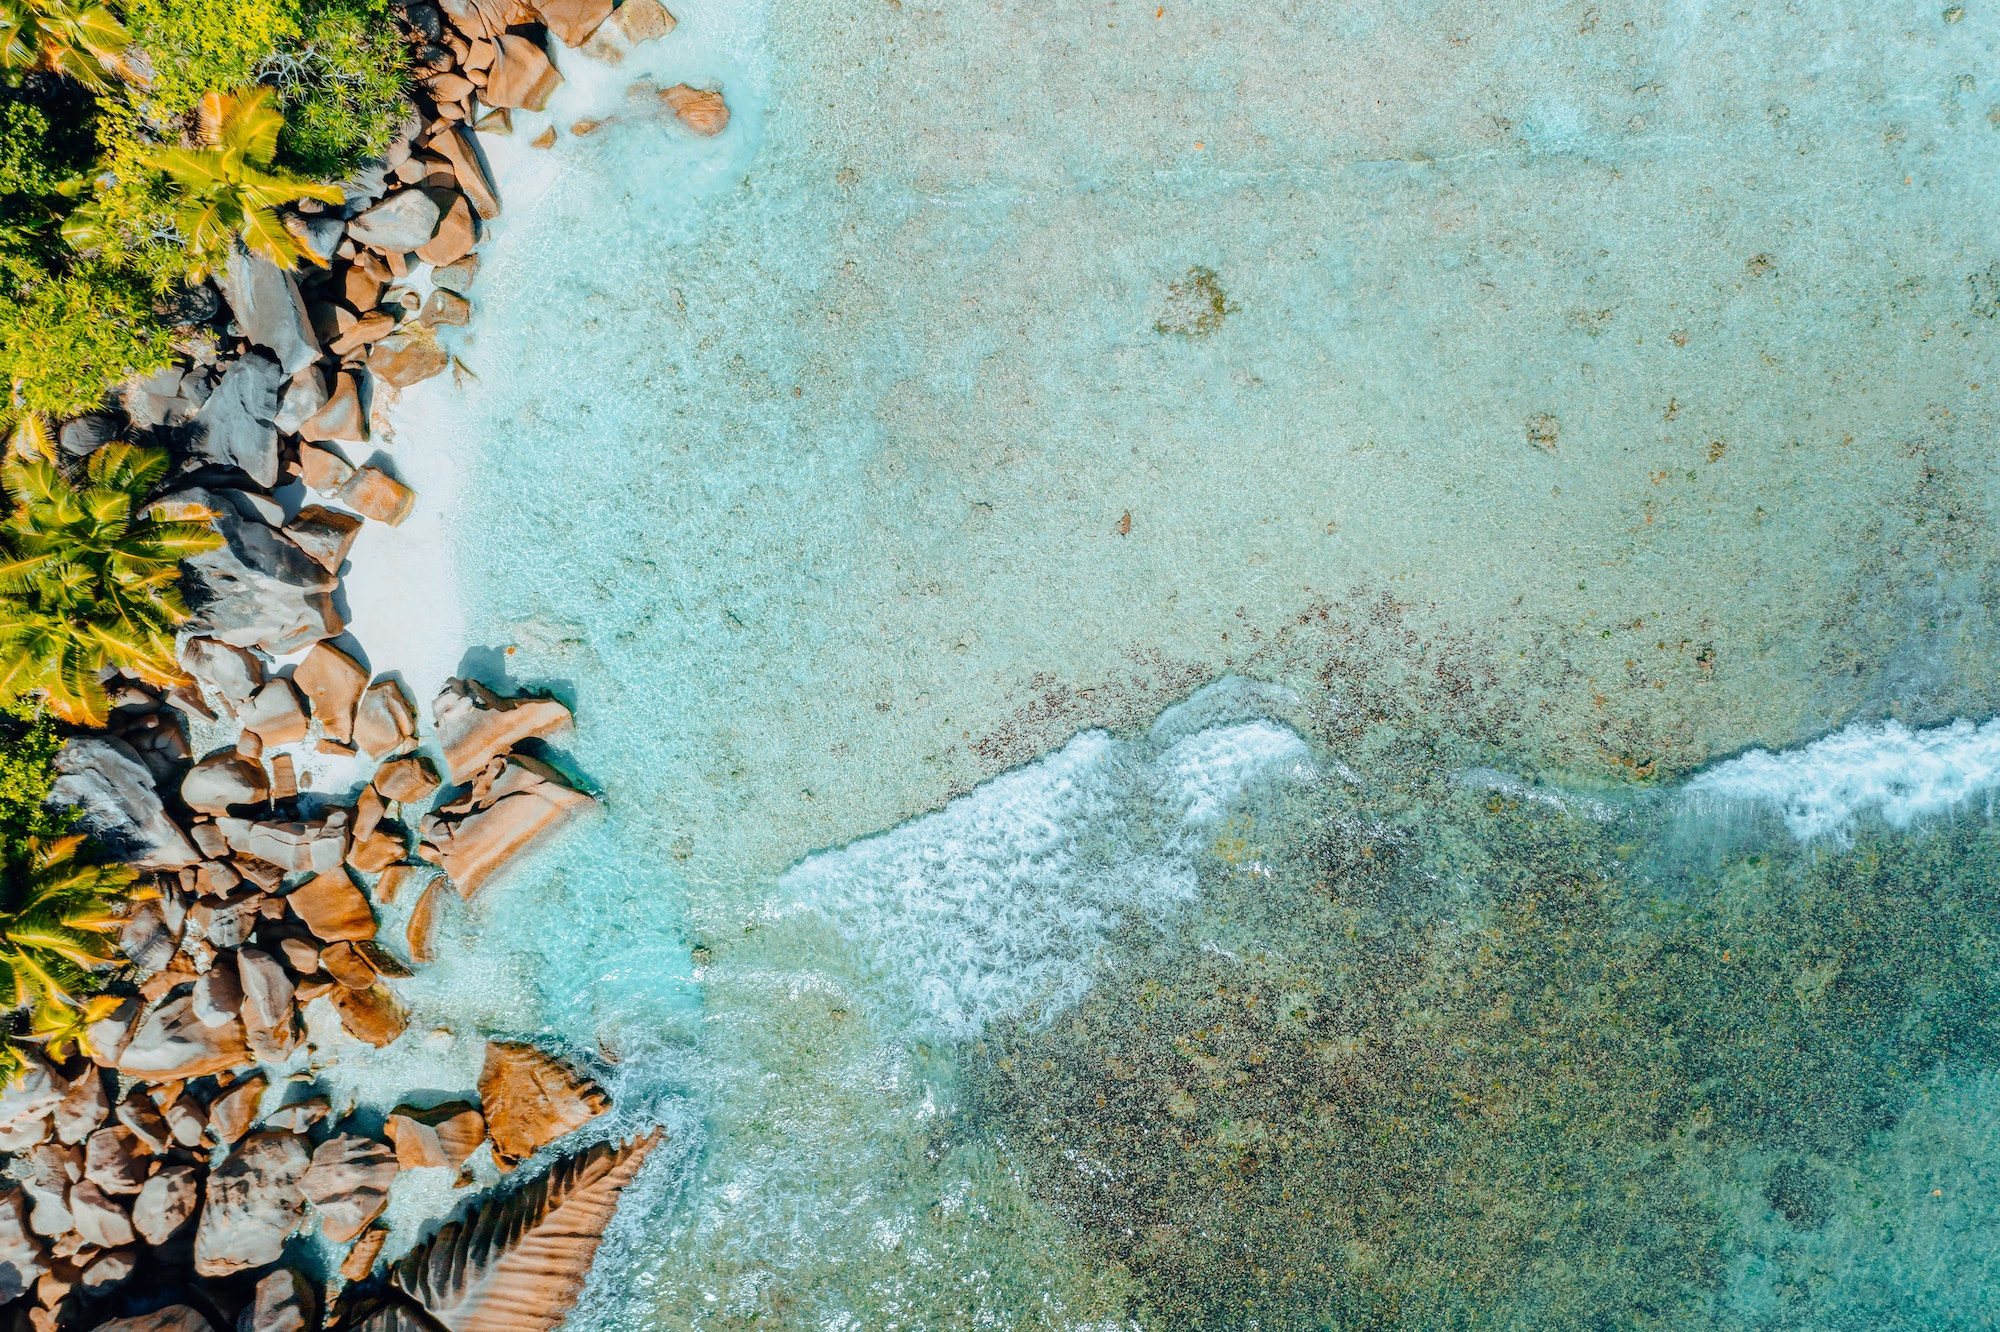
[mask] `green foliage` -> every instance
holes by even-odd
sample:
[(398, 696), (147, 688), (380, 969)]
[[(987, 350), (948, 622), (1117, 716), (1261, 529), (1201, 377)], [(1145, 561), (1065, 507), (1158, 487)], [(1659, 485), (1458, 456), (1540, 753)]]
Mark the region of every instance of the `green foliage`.
[(285, 167), (320, 179), (337, 179), (350, 173), (361, 161), (385, 150), (408, 109), (405, 97), (408, 81), (401, 40), (391, 21), (386, 0), (310, 0), (301, 16), (301, 36), (294, 46), (279, 48), (261, 67), (261, 80), (276, 88), (286, 125), (279, 139), (278, 162)]
[(21, 407), (59, 417), (94, 409), (102, 399), (108, 383), (164, 365), (170, 354), (167, 340), (143, 293), (118, 273), (92, 264), (66, 275), (37, 274), (31, 265), (16, 261), (0, 279), (14, 279), (0, 304), (0, 376), (12, 386)]
[(61, 834), (72, 820), (68, 812), (52, 812), (43, 806), (57, 777), (52, 761), (64, 742), (51, 718), (17, 710), (18, 715), (0, 716), (0, 865), (11, 862), (28, 838), (52, 838)]
[(275, 51), (293, 45), (302, 33), (298, 0), (126, 0), (124, 11), (133, 39), (150, 55), (155, 73), (143, 96), (151, 119), (160, 124), (193, 112), (205, 93), (246, 87), (256, 82), (261, 64)]
[(183, 681), (174, 650), (174, 627), (188, 616), (176, 586), (180, 560), (216, 547), (221, 539), (206, 523), (154, 514), (140, 519), (134, 515), (168, 462), (163, 452), (114, 442), (90, 454), (80, 490), (49, 463), (9, 461), (3, 476), (14, 507), (3, 527), (7, 555), (0, 559), (0, 698), (38, 694), (57, 716), (77, 724), (103, 725), (109, 705), (97, 675), (108, 665), (162, 686)]

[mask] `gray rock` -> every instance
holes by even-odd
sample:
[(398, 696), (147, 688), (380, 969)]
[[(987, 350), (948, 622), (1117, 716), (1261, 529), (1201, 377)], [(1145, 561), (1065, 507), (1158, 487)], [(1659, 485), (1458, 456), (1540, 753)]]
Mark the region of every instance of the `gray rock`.
[(469, 294), (479, 267), (479, 256), (475, 252), (451, 264), (434, 269), (431, 276), (433, 286), (465, 296)]
[(311, 1162), (303, 1139), (288, 1132), (259, 1132), (246, 1136), (227, 1160), (210, 1174), (195, 1241), (195, 1268), (203, 1276), (221, 1276), (275, 1262), (282, 1256), (285, 1240), (300, 1226), (306, 1200), (299, 1185)]
[(322, 1217), (322, 1232), (330, 1242), (343, 1243), (356, 1237), (387, 1205), (389, 1189), (400, 1170), (395, 1153), (387, 1144), (344, 1132), (328, 1139), (313, 1150), (312, 1165), (302, 1179), (302, 1191)]
[(232, 715), (248, 704), (265, 681), (261, 660), (246, 648), (198, 636), (182, 643), (179, 654), (182, 667), (215, 692)]
[(309, 365), (288, 380), (280, 395), (280, 404), (273, 422), (279, 431), (295, 435), (302, 425), (325, 405), (327, 394), (324, 376), (317, 365)]
[(319, 358), (320, 352), (299, 288), (290, 273), (277, 268), (272, 262), (237, 247), (232, 253), (221, 283), (225, 300), (248, 341), (273, 353), (286, 376), (293, 375)]
[(191, 487), (156, 502), (155, 509), (200, 504), (214, 514), (210, 524), (224, 537), (224, 545), (186, 560), (195, 612), (189, 626), (196, 632), (240, 647), (255, 646), (279, 656), (340, 633), (345, 624), (331, 598), (339, 580), (274, 527), (245, 515), (234, 502), (215, 492)]
[(178, 869), (196, 863), (201, 857), (179, 828), (167, 817), (150, 773), (136, 752), (125, 742), (112, 738), (81, 736), (71, 738), (53, 760), (58, 775), (46, 803), (55, 808), (74, 808), (78, 814), (72, 830), (86, 834), (118, 859), (142, 869), (163, 870)]
[(50, 1270), (41, 1248), (28, 1230), (28, 1201), (18, 1185), (0, 1189), (0, 1306), (16, 1299), (27, 1292), (39, 1277)]
[(335, 213), (299, 214), (294, 222), (307, 246), (323, 260), (330, 260), (344, 238), (347, 227), (346, 221)]
[(269, 797), (269, 782), (263, 765), (230, 750), (210, 756), (194, 766), (183, 780), (181, 787), (182, 800), (193, 810), (211, 814), (226, 814), (234, 805), (261, 804)]
[(278, 473), (277, 428), (274, 422), (287, 377), (276, 360), (253, 351), (228, 366), (215, 390), (192, 421), (193, 439), (189, 447), (194, 456), (219, 465), (238, 467), (260, 486), (275, 486)]
[(71, 459), (84, 459), (98, 448), (119, 436), (121, 425), (117, 417), (110, 413), (92, 413), (67, 422), (61, 428), (58, 438), (58, 448), (65, 457)]
[(364, 161), (351, 176), (339, 183), (345, 196), (344, 211), (350, 216), (360, 213), (382, 197), (387, 188), (388, 174), (393, 165), (381, 157)]
[(389, 253), (406, 254), (425, 244), (436, 234), (441, 215), (438, 204), (420, 189), (404, 189), (388, 197), (354, 219), (349, 226), (348, 236), (357, 243)]
[(178, 365), (171, 364), (144, 376), (129, 381), (118, 390), (115, 396), (136, 430), (183, 424), (195, 414), (207, 396), (208, 381), (201, 371), (185, 371)]
[(133, 1203), (132, 1225), (149, 1245), (160, 1246), (194, 1216), (199, 1201), (198, 1174), (191, 1165), (169, 1165), (147, 1180)]

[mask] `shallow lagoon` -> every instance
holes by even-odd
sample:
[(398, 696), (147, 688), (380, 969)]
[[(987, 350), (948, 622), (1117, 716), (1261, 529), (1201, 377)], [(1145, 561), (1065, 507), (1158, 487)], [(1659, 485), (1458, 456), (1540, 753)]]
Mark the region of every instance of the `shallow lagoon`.
[[(604, 120), (550, 153), (498, 148), (511, 213), (491, 246), (449, 432), (464, 477), (452, 547), (477, 668), (558, 687), (582, 713), (570, 758), (606, 791), (607, 809), (458, 919), (417, 1000), (440, 1020), (538, 1032), (616, 1063), (621, 1109), (670, 1116), (686, 1149), (631, 1200), (582, 1317), (596, 1326), (1938, 1326), (1990, 1316), (1986, 986), (1990, 882), (1983, 802), (1892, 829), (1879, 807), (1808, 843), (1741, 789), (1684, 805), (1657, 793), (1689, 769), (1753, 745), (1794, 746), (1857, 718), (1991, 715), (1992, 421), (1996, 18), (1911, 5), (1246, 6), (925, 7), (909, 4), (690, 5), (662, 48), (617, 71), (571, 66), (553, 121)], [(721, 80), (734, 120), (720, 140), (686, 140), (626, 84)], [(1789, 1071), (1736, 1052), (1743, 1026), (1827, 1056)], [(1552, 1092), (1476, 1113), (1469, 1077)], [(1711, 987), (1712, 1013), (1662, 1017), (1661, 988)], [(1160, 715), (1230, 671), (1281, 687), (1228, 686)], [(399, 446), (419, 475), (444, 430)]]

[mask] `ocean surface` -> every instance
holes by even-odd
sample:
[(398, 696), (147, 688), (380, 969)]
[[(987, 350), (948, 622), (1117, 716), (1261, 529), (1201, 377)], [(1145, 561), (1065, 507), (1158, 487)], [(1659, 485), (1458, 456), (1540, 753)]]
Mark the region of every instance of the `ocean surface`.
[[(453, 670), (556, 691), (581, 720), (555, 754), (604, 804), (445, 922), (441, 960), (409, 985), (414, 1035), (351, 1076), (469, 1084), (482, 1032), (526, 1033), (593, 1065), (617, 1094), (616, 1127), (664, 1120), (674, 1135), (627, 1200), (571, 1326), (610, 1329), (1976, 1328), (2000, 1317), (2000, 702), (1993, 359), (2000, 328), (2000, 11), (1928, 3), (1017, 3), (687, 1), (674, 34), (609, 66), (570, 53), (551, 109), (488, 145), (508, 210), (487, 242), (460, 368), (402, 403), (394, 459), (431, 504), (401, 553), (410, 678), (424, 691)], [(714, 140), (686, 134), (654, 94), (679, 81), (722, 89), (732, 121)], [(415, 1219), (447, 1192), (410, 1180), (393, 1214)]]

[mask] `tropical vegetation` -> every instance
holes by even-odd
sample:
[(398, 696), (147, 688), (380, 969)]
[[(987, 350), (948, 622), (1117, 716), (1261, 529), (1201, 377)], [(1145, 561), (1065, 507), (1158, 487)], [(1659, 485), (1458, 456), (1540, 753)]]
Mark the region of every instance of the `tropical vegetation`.
[(188, 615), (176, 585), (181, 560), (218, 546), (222, 539), (204, 522), (140, 511), (142, 503), (167, 466), (165, 452), (112, 442), (89, 455), (79, 487), (48, 461), (10, 460), (0, 478), (14, 506), (0, 528), (0, 698), (17, 699), (33, 693), (64, 721), (104, 725), (110, 708), (99, 676), (109, 666), (164, 687), (185, 680), (175, 658), (174, 630)]
[(176, 286), (219, 269), (237, 243), (287, 266), (308, 253), (277, 211), (285, 205), (337, 203), (343, 196), (332, 183), (387, 145), (406, 113), (408, 49), (381, 0), (0, 0), (0, 389), (0, 414), (18, 452), (36, 452), (51, 422), (96, 408), (111, 383), (163, 366), (173, 353), (172, 299)]
[(57, 775), (53, 761), (64, 740), (51, 718), (16, 709), (0, 714), (0, 1007), (11, 1007), (15, 1030), (0, 1024), (0, 1084), (11, 1078), (20, 1065), (21, 1041), (40, 1043), (50, 1058), (60, 1060), (79, 1047), (88, 1053), (87, 1027), (118, 1001), (96, 995), (104, 971), (117, 960), (111, 950), (112, 921), (119, 903), (136, 896), (136, 876), (127, 867), (91, 864), (86, 843), (66, 830), (72, 814), (46, 804)]

